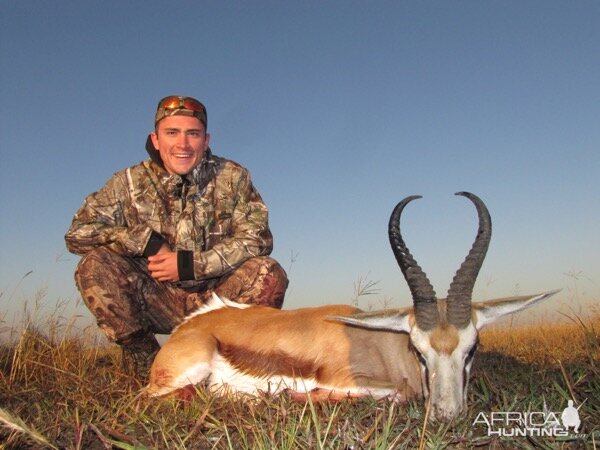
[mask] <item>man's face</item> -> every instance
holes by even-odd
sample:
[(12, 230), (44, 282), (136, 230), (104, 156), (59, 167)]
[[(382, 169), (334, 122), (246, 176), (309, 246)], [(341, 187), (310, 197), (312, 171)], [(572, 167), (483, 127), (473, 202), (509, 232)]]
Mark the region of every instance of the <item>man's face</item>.
[(160, 156), (166, 169), (170, 174), (185, 175), (191, 172), (200, 162), (209, 144), (210, 136), (205, 130), (203, 123), (198, 118), (191, 116), (175, 115), (166, 117), (159, 122), (157, 131), (151, 134), (152, 141), (155, 147), (159, 150)]

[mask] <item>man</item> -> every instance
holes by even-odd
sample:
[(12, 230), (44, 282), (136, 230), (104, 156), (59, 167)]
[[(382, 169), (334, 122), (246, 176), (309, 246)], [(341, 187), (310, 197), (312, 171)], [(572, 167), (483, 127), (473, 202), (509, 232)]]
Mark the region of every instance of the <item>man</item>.
[(75, 216), (65, 238), (69, 251), (83, 256), (76, 270), (75, 279), (85, 303), (110, 341), (121, 346), (136, 375), (143, 381), (159, 346), (154, 333), (167, 334), (214, 293), (241, 303), (252, 303), (281, 308), (288, 283), (286, 273), (277, 262), (268, 256), (272, 249), (272, 236), (268, 224), (268, 210), (252, 183), (248, 171), (237, 163), (213, 155), (209, 147), (210, 136), (207, 132), (207, 114), (204, 105), (191, 97), (169, 96), (159, 102), (155, 116), (155, 129), (148, 138), (145, 146), (151, 158), (117, 173), (98, 191), (89, 195)]

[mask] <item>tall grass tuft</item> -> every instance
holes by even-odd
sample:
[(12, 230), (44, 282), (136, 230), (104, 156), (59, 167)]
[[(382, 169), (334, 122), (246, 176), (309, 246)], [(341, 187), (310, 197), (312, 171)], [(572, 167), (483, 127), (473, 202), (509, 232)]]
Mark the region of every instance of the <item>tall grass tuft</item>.
[[(595, 448), (600, 438), (600, 344), (599, 315), (590, 319), (575, 317), (566, 323), (493, 328), (481, 334), (481, 345), (475, 360), (468, 398), (469, 407), (460, 418), (449, 424), (426, 422), (427, 410), (425, 402), (415, 401), (403, 404), (365, 399), (335, 403), (292, 402), (286, 395), (253, 399), (214, 396), (199, 388), (197, 396), (188, 404), (169, 401), (145, 400), (138, 395), (141, 385), (122, 370), (121, 353), (114, 347), (103, 345), (76, 332), (66, 323), (51, 316), (44, 321), (29, 319), (19, 328), (12, 326), (9, 332), (13, 338), (0, 345), (0, 449), (273, 449), (399, 449), (488, 448), (503, 449), (548, 448)], [(570, 399), (575, 401), (582, 423), (579, 434), (563, 438), (489, 436), (485, 427), (475, 423), (479, 413), (489, 414), (494, 411), (562, 411)], [(360, 285), (356, 294), (370, 292), (375, 286)]]

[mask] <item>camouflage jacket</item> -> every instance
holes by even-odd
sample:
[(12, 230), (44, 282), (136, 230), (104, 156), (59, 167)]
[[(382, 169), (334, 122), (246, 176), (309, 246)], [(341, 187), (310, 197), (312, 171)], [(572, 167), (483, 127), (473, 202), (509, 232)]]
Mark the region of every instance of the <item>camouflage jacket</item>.
[(189, 174), (183, 177), (169, 174), (156, 162), (149, 160), (114, 174), (100, 190), (89, 195), (75, 215), (65, 238), (68, 250), (81, 256), (99, 246), (104, 246), (120, 254), (132, 256), (148, 256), (157, 252), (163, 242), (178, 253), (178, 268), (181, 280), (204, 280), (225, 275), (250, 257), (270, 254), (272, 247), (272, 235), (268, 226), (268, 211), (261, 197), (252, 184), (249, 172), (237, 163), (216, 156), (208, 149), (201, 163)]

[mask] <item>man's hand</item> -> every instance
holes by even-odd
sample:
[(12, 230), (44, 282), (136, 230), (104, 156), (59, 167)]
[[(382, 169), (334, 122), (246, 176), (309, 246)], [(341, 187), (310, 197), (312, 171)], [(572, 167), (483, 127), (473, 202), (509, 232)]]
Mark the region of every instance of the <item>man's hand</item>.
[(177, 262), (177, 253), (169, 250), (168, 246), (163, 245), (156, 255), (148, 257), (149, 264), (148, 265), (148, 269), (153, 278), (159, 281), (179, 281), (179, 278)]

